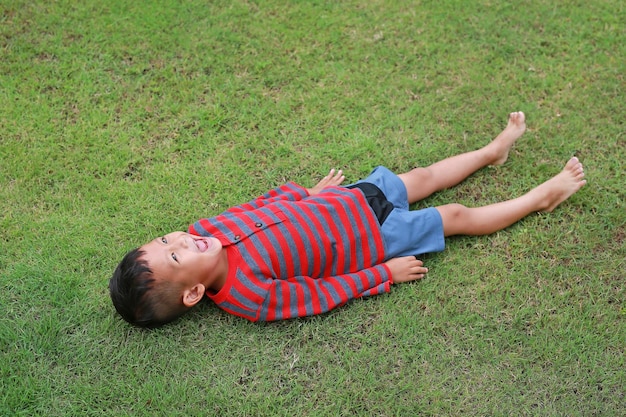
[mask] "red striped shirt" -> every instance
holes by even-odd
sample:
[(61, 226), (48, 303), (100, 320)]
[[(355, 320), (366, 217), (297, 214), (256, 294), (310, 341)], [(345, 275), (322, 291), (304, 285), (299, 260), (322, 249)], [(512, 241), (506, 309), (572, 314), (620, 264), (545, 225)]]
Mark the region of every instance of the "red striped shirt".
[(218, 238), (228, 253), (229, 271), (225, 286), (217, 293), (206, 293), (218, 306), (228, 312), (253, 321), (271, 321), (324, 313), (353, 299), (389, 291), (391, 282), (390, 270), (384, 265), (385, 253), (383, 238), (378, 221), (360, 190), (331, 186), (315, 196), (309, 196), (306, 189), (294, 183), (287, 183), (250, 202), (234, 207), (215, 217), (200, 220), (190, 226), (189, 233)]

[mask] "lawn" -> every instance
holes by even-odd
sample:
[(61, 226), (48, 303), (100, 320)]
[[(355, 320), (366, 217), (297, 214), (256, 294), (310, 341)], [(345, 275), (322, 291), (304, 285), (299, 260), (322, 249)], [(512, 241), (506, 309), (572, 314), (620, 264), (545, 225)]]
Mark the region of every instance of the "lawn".
[[(227, 416), (384, 416), (451, 415), (622, 416), (626, 414), (625, 138), (626, 10), (619, 0), (502, 2), (496, 1), (180, 1), (0, 0), (0, 416), (210, 415)], [(248, 200), (289, 179), (310, 187), (332, 167), (343, 169), (351, 182), (381, 163), (399, 172), (484, 145), (504, 128), (509, 111), (524, 110), (529, 128), (503, 166), (484, 169), (454, 189), (443, 191), (420, 203), (419, 207), (458, 202), (471, 206), (499, 201), (521, 194), (558, 172), (569, 157), (576, 154), (586, 166), (587, 186), (551, 214), (536, 214), (490, 237), (449, 238), (445, 252), (423, 257), (430, 271), (423, 281), (395, 286), (390, 294), (358, 300), (322, 316), (258, 325), (227, 315), (207, 302), (173, 324), (151, 331), (134, 328), (117, 317), (108, 295), (108, 279), (124, 253), (146, 241)]]

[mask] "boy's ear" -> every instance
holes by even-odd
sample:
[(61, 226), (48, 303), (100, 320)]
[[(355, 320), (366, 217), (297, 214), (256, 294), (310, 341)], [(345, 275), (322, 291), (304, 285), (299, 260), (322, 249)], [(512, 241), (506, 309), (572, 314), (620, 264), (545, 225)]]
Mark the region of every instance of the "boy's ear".
[(202, 284), (197, 284), (192, 287), (184, 291), (182, 301), (185, 306), (189, 308), (195, 306), (203, 297), (205, 293), (206, 287)]

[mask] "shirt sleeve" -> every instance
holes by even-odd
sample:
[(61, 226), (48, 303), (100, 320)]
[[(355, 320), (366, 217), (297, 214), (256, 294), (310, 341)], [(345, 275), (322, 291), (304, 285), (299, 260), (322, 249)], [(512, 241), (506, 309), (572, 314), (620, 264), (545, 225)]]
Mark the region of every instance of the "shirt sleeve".
[(290, 182), (281, 186), (271, 190), (259, 197), (246, 203), (232, 207), (225, 212), (228, 213), (235, 213), (253, 210), (278, 201), (299, 201), (309, 196), (308, 191), (303, 187), (293, 182)]
[(270, 288), (257, 316), (257, 321), (272, 321), (321, 314), (340, 306), (353, 299), (389, 292), (391, 283), (391, 273), (386, 265), (381, 264), (376, 266), (352, 273), (323, 278), (314, 278), (303, 276), (299, 276), (284, 280), (274, 280)]

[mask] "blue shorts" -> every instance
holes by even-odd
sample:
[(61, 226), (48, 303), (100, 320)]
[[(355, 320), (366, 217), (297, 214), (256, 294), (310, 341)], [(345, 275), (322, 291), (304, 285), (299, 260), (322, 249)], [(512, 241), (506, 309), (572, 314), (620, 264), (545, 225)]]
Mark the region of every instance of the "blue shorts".
[(386, 259), (402, 256), (417, 255), (441, 251), (445, 249), (444, 233), (441, 215), (434, 207), (410, 211), (409, 209), (407, 192), (403, 182), (398, 176), (383, 166), (379, 166), (372, 171), (369, 176), (355, 183), (370, 183), (376, 185), (383, 193), (387, 199), (394, 207), (384, 220), (381, 226), (386, 248)]

